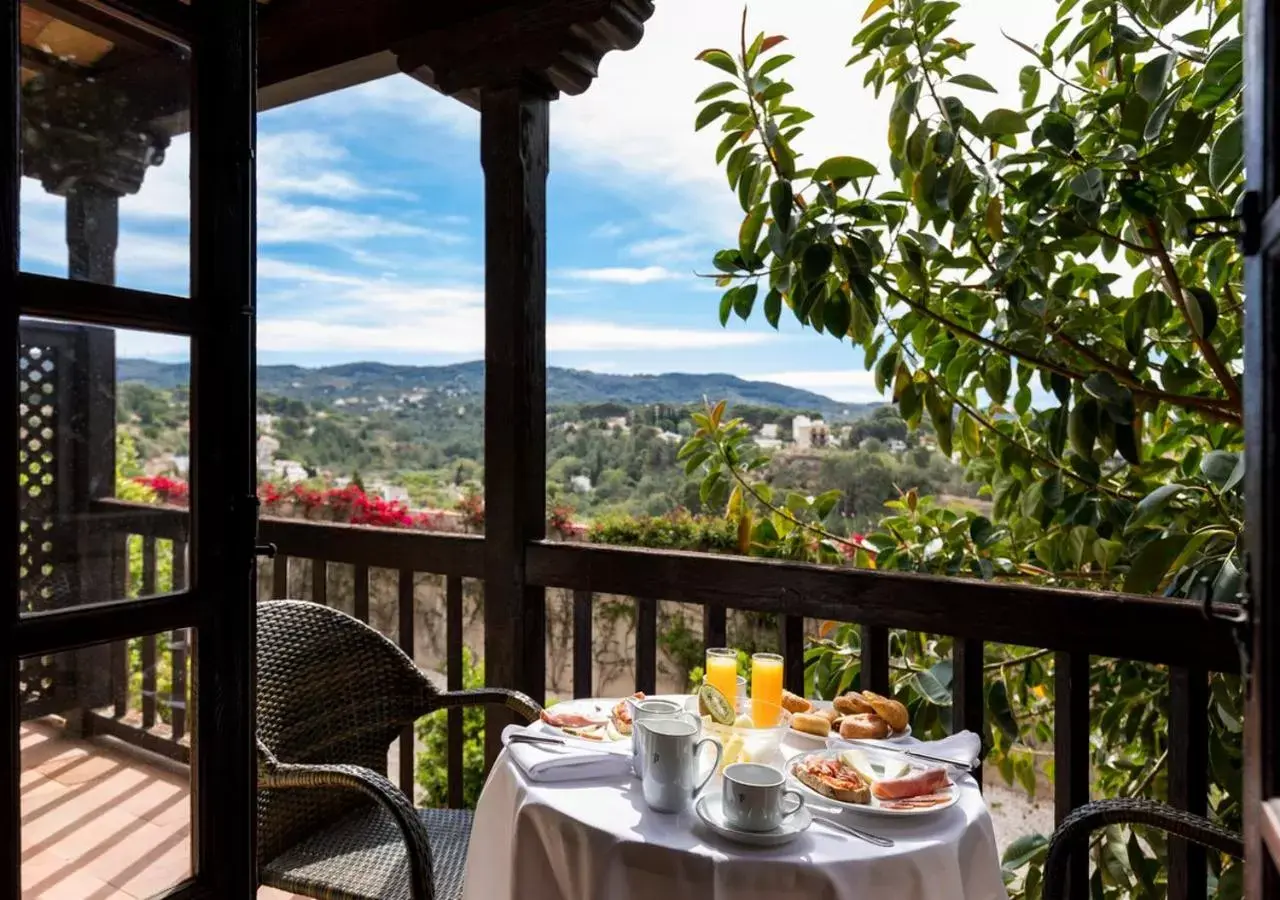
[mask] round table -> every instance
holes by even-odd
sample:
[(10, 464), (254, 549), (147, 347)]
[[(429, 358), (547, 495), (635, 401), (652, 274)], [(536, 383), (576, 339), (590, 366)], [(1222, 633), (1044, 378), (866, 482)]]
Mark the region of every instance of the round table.
[[(531, 782), (505, 751), (496, 762), (479, 800), (470, 841), (464, 898), (474, 900), (790, 900), (1006, 900), (990, 816), (973, 779), (963, 779), (959, 803), (930, 816), (893, 820), (844, 812), (828, 816), (893, 839), (896, 846), (884, 849), (815, 824), (790, 845), (771, 849), (745, 847), (720, 838), (699, 821), (692, 809), (679, 814), (655, 813), (644, 804), (638, 781), (631, 776), (562, 783)], [(814, 749), (814, 744), (790, 738), (783, 745), (784, 757)], [(715, 777), (705, 790), (720, 791), (720, 779)]]

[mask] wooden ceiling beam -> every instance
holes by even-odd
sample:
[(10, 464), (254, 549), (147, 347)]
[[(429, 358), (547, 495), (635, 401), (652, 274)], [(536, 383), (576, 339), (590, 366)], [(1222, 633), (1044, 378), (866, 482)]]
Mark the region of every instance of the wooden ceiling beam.
[(533, 4), (508, 5), (470, 19), (454, 27), (434, 29), (428, 33), (398, 40), (392, 47), (402, 71), (447, 94), (468, 102), (480, 89), (538, 79), (551, 90), (575, 95), (584, 92), (596, 77), (601, 59), (609, 50), (633, 48), (642, 37), (645, 21), (653, 14), (653, 0), (548, 0)]
[(189, 41), (189, 9), (175, 0), (127, 0), (109, 4), (101, 0), (23, 0), (28, 7), (110, 41), (118, 48), (137, 53), (171, 53), (186, 46)]

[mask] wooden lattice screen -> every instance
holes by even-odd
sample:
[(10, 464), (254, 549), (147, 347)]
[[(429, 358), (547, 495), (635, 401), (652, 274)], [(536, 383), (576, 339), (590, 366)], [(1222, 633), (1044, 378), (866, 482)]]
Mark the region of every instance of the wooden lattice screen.
[[(19, 384), (19, 577), (17, 600), (22, 614), (38, 613), (111, 598), (99, 596), (109, 583), (101, 575), (105, 556), (88, 518), (91, 500), (114, 493), (114, 335), (106, 329), (23, 321), (17, 364)], [(99, 704), (110, 691), (96, 663), (102, 653), (90, 650), (21, 660), (18, 691), (24, 719)]]

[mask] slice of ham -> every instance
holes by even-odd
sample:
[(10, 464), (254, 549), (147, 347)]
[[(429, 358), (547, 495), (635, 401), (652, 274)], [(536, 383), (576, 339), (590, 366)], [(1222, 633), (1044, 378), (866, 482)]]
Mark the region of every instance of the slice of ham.
[(884, 801), (903, 800), (932, 794), (945, 790), (950, 783), (946, 770), (941, 768), (936, 768), (916, 772), (897, 778), (886, 779), (874, 782), (872, 786), (872, 792), (877, 799)]
[(583, 728), (598, 725), (603, 725), (606, 720), (602, 716), (592, 717), (576, 713), (558, 713), (543, 709), (540, 715), (543, 722), (554, 727), (567, 728)]
[(949, 803), (952, 799), (950, 793), (935, 793), (927, 795), (901, 800), (890, 800), (880, 801), (879, 805), (881, 809), (898, 810), (924, 809)]

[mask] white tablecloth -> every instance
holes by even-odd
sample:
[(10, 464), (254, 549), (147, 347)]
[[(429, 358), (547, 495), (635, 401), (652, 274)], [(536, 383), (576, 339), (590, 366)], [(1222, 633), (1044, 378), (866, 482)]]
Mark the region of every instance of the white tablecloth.
[[(932, 816), (896, 820), (845, 813), (826, 815), (894, 839), (894, 848), (880, 848), (815, 824), (791, 844), (775, 849), (744, 848), (710, 832), (691, 810), (673, 816), (648, 810), (635, 779), (628, 777), (554, 784), (530, 782), (504, 751), (497, 761), (479, 799), (469, 849), (464, 900), (782, 900), (1008, 900), (1001, 878), (991, 819), (975, 783), (963, 784), (959, 803)], [(784, 756), (815, 748), (787, 741)], [(705, 790), (720, 791), (718, 777)]]

